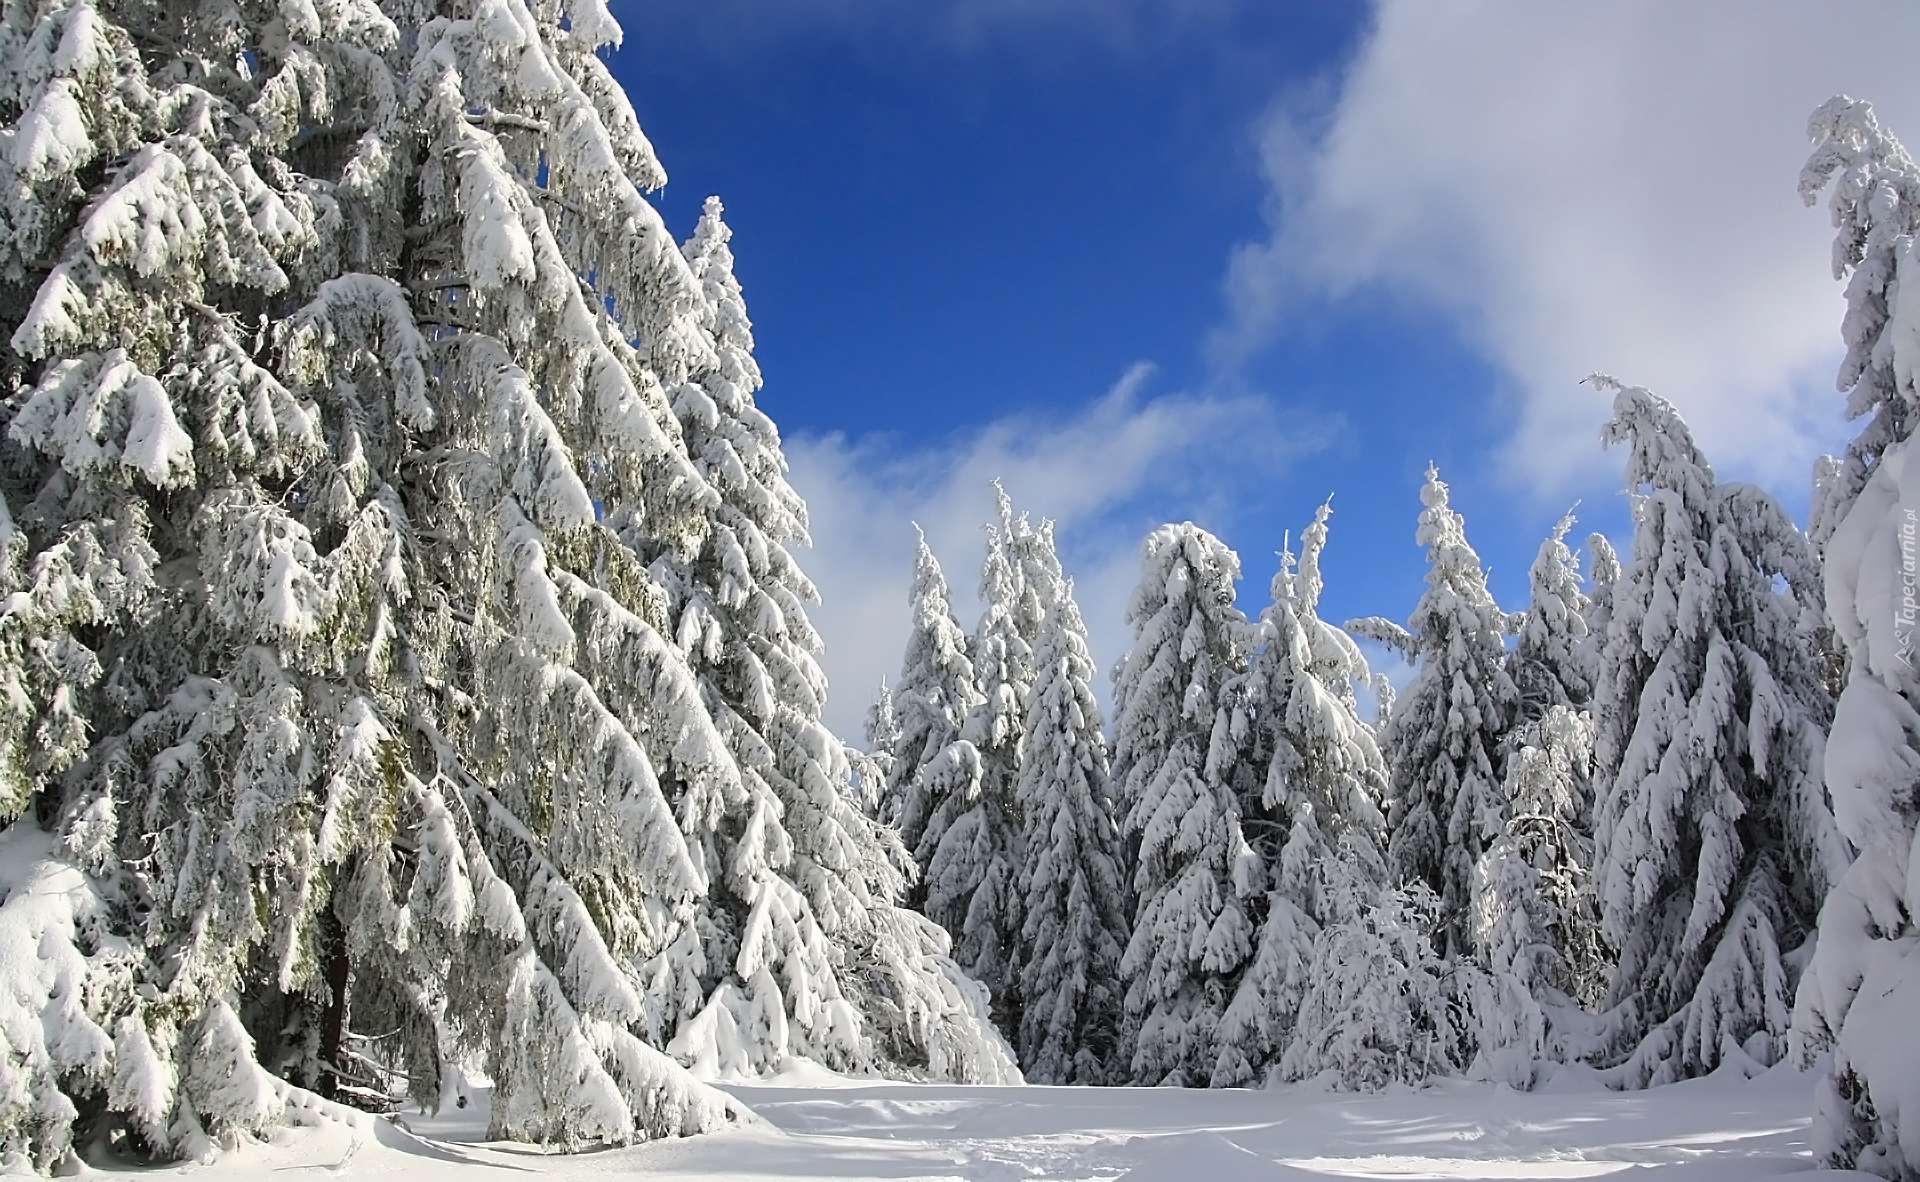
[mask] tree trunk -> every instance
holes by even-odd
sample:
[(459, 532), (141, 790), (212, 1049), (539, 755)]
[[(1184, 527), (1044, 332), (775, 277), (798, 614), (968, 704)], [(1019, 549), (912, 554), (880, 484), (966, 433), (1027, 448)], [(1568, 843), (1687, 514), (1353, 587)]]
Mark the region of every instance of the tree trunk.
[(344, 1065), (342, 1054), (347, 1033), (347, 997), (351, 971), (345, 930), (329, 905), (320, 916), (323, 961), (322, 976), (326, 989), (325, 1001), (320, 1024), (320, 1039), (317, 1052), (321, 1072), (315, 1089), (327, 1099), (337, 1099)]

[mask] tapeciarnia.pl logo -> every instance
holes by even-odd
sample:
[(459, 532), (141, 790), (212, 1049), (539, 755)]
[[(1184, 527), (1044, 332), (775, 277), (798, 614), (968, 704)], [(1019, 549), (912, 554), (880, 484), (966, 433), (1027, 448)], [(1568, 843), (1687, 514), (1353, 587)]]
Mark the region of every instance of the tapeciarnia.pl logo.
[(1916, 560), (1916, 533), (1920, 526), (1916, 510), (1906, 509), (1898, 530), (1901, 552), (1900, 595), (1895, 614), (1895, 631), (1899, 657), (1912, 669), (1916, 668), (1914, 648), (1917, 612), (1920, 608), (1916, 601), (1920, 591), (1920, 567)]

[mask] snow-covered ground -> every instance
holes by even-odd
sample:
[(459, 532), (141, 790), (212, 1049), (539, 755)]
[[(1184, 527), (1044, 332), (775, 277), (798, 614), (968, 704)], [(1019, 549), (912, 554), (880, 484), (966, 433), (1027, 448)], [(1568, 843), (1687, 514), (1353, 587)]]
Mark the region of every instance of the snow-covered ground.
[(527, 1146), (484, 1144), (485, 1103), (409, 1121), (414, 1135), (381, 1120), (309, 1109), (309, 1122), (187, 1173), (200, 1178), (299, 1176), (443, 1182), (538, 1173), (564, 1178), (731, 1179), (941, 1179), (980, 1182), (1055, 1179), (1143, 1182), (1259, 1182), (1272, 1179), (1375, 1178), (1560, 1179), (1633, 1172), (1630, 1177), (1729, 1182), (1811, 1170), (1806, 1133), (1814, 1078), (1779, 1069), (1752, 1081), (1726, 1075), (1643, 1092), (1617, 1093), (1587, 1089), (1522, 1093), (1476, 1084), (1367, 1096), (1326, 1093), (865, 1084), (807, 1074), (771, 1084), (727, 1085), (763, 1118), (763, 1124), (704, 1137), (573, 1155), (545, 1154)]

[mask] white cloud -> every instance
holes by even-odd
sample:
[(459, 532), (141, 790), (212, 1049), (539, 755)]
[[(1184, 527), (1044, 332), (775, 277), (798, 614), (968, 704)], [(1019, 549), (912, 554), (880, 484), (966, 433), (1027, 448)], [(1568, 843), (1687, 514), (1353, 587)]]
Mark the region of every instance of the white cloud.
[[(1140, 364), (1109, 392), (1066, 418), (1024, 415), (998, 421), (942, 446), (904, 448), (885, 438), (797, 437), (786, 442), (793, 484), (809, 501), (813, 548), (800, 559), (819, 587), (823, 602), (810, 613), (826, 644), (822, 662), (832, 687), (827, 720), (843, 737), (859, 741), (865, 710), (882, 677), (897, 678), (907, 627), (907, 594), (917, 521), (942, 564), (963, 626), (972, 629), (980, 611), (975, 591), (983, 550), (983, 525), (995, 516), (990, 481), (999, 478), (1020, 510), (1052, 519), (1102, 674), (1126, 647), (1125, 602), (1137, 577), (1137, 549), (1147, 530), (1166, 520), (1192, 519), (1230, 538), (1236, 514), (1294, 458), (1325, 445), (1336, 425), (1290, 412), (1284, 424), (1274, 403), (1252, 396), (1143, 395), (1152, 368)], [(1222, 438), (1271, 440), (1260, 448), (1220, 448)]]
[(1824, 3), (1638, 0), (1579, 5), (1510, 0), (1388, 0), (1320, 125), (1281, 110), (1263, 132), (1272, 237), (1236, 253), (1227, 286), (1234, 317), (1212, 343), (1229, 368), (1267, 342), (1297, 302), (1369, 288), (1430, 301), (1453, 316), (1465, 337), (1510, 377), (1517, 401), (1504, 472), (1540, 492), (1557, 492), (1614, 464), (1595, 444), (1606, 407), (1579, 379), (1596, 368), (1657, 390), (1678, 404), (1721, 467), (1771, 481), (1805, 482), (1811, 456), (1845, 438), (1831, 376), (1839, 353), (1840, 287), (1830, 279), (1827, 217), (1800, 205), (1794, 183), (1807, 154), (1805, 120), (1816, 105), (1840, 91), (1872, 99), (1887, 125), (1920, 143), (1920, 5), (1849, 0)]

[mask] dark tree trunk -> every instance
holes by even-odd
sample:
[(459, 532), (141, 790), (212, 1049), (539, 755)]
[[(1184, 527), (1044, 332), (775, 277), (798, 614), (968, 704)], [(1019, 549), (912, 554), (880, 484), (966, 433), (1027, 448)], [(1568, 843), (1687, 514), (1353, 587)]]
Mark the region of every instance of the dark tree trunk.
[(344, 1065), (342, 1057), (347, 1031), (347, 997), (351, 971), (345, 931), (331, 907), (326, 907), (320, 917), (322, 968), (322, 977), (326, 991), (320, 1026), (319, 1046), (317, 1050), (320, 1072), (316, 1090), (326, 1098), (337, 1099)]

